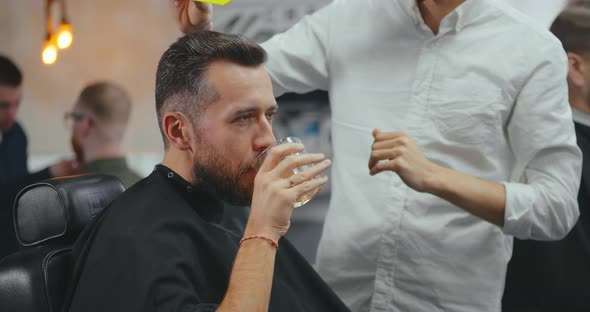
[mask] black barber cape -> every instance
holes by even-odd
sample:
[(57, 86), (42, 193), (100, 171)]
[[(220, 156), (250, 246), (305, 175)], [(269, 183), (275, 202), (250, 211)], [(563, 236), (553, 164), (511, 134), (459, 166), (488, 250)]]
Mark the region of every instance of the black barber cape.
[(583, 155), (582, 177), (578, 197), (580, 216), (575, 226), (563, 240), (548, 242), (515, 239), (512, 259), (509, 264), (503, 301), (503, 311), (507, 312), (538, 311), (566, 311), (570, 312), (581, 311), (590, 311), (590, 146), (590, 128), (579, 123), (575, 123), (577, 143), (581, 150)]
[[(222, 203), (195, 189), (173, 171), (163, 166), (157, 166), (153, 173), (126, 191), (107, 208), (83, 234), (76, 244), (74, 252), (76, 259), (70, 293), (65, 303), (65, 310), (78, 312), (109, 311), (139, 312), (160, 311), (214, 311), (221, 302), (227, 289), (233, 263), (239, 247), (240, 236), (218, 225), (223, 213)], [(277, 253), (269, 311), (285, 312), (290, 311), (349, 311), (341, 301), (290, 243), (284, 237), (279, 243), (280, 247)]]

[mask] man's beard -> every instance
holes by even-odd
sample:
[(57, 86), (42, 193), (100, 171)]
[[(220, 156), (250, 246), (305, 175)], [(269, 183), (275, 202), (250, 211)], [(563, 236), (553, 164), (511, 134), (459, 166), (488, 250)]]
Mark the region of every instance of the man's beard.
[(83, 149), (81, 145), (78, 140), (77, 141), (73, 135), (71, 137), (71, 145), (75, 155), (77, 162), (78, 160), (81, 164), (84, 160), (84, 154)]
[(253, 189), (253, 183), (244, 186), (240, 185), (240, 179), (245, 172), (252, 168), (252, 164), (245, 164), (240, 166), (237, 173), (233, 172), (229, 165), (229, 161), (219, 153), (212, 152), (210, 146), (207, 146), (207, 152), (203, 153), (199, 160), (196, 156), (193, 162), (193, 171), (196, 180), (194, 182), (195, 187), (208, 193), (219, 200), (224, 201), (236, 206), (246, 206), (251, 205)]

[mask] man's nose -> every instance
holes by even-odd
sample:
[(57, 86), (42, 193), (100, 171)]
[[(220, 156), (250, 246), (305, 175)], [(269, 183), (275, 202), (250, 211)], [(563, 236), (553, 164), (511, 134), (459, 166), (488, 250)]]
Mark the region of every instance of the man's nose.
[(8, 109), (8, 114), (10, 119), (13, 120), (16, 118), (17, 112), (17, 106), (15, 105), (10, 105), (10, 107)]
[(267, 148), (275, 143), (276, 141), (275, 137), (272, 130), (272, 126), (270, 122), (269, 121), (265, 119), (261, 124), (260, 129), (260, 131), (255, 141), (255, 148), (257, 151), (261, 151)]

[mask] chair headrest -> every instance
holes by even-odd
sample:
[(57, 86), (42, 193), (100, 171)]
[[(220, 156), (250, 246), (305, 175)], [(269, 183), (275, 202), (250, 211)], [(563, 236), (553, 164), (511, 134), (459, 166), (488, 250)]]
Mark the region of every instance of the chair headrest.
[(125, 187), (121, 181), (114, 176), (94, 174), (90, 174), (53, 179), (30, 185), (21, 191), (16, 198), (14, 210), (14, 222), (18, 241), (23, 246), (34, 246), (51, 240), (65, 243), (74, 242), (79, 234), (86, 225), (121, 193), (125, 191)]

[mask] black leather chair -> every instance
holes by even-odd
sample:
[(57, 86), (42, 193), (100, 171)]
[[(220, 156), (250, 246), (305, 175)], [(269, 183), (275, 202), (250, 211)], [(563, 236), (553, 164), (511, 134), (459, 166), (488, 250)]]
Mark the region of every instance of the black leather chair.
[(85, 226), (117, 196), (125, 190), (123, 183), (113, 176), (103, 175), (81, 175), (49, 180), (31, 185), (22, 190), (16, 198), (14, 208), (14, 221), (17, 238), (22, 247), (19, 251), (0, 260), (0, 311), (37, 312), (60, 312), (72, 269), (71, 247)]

